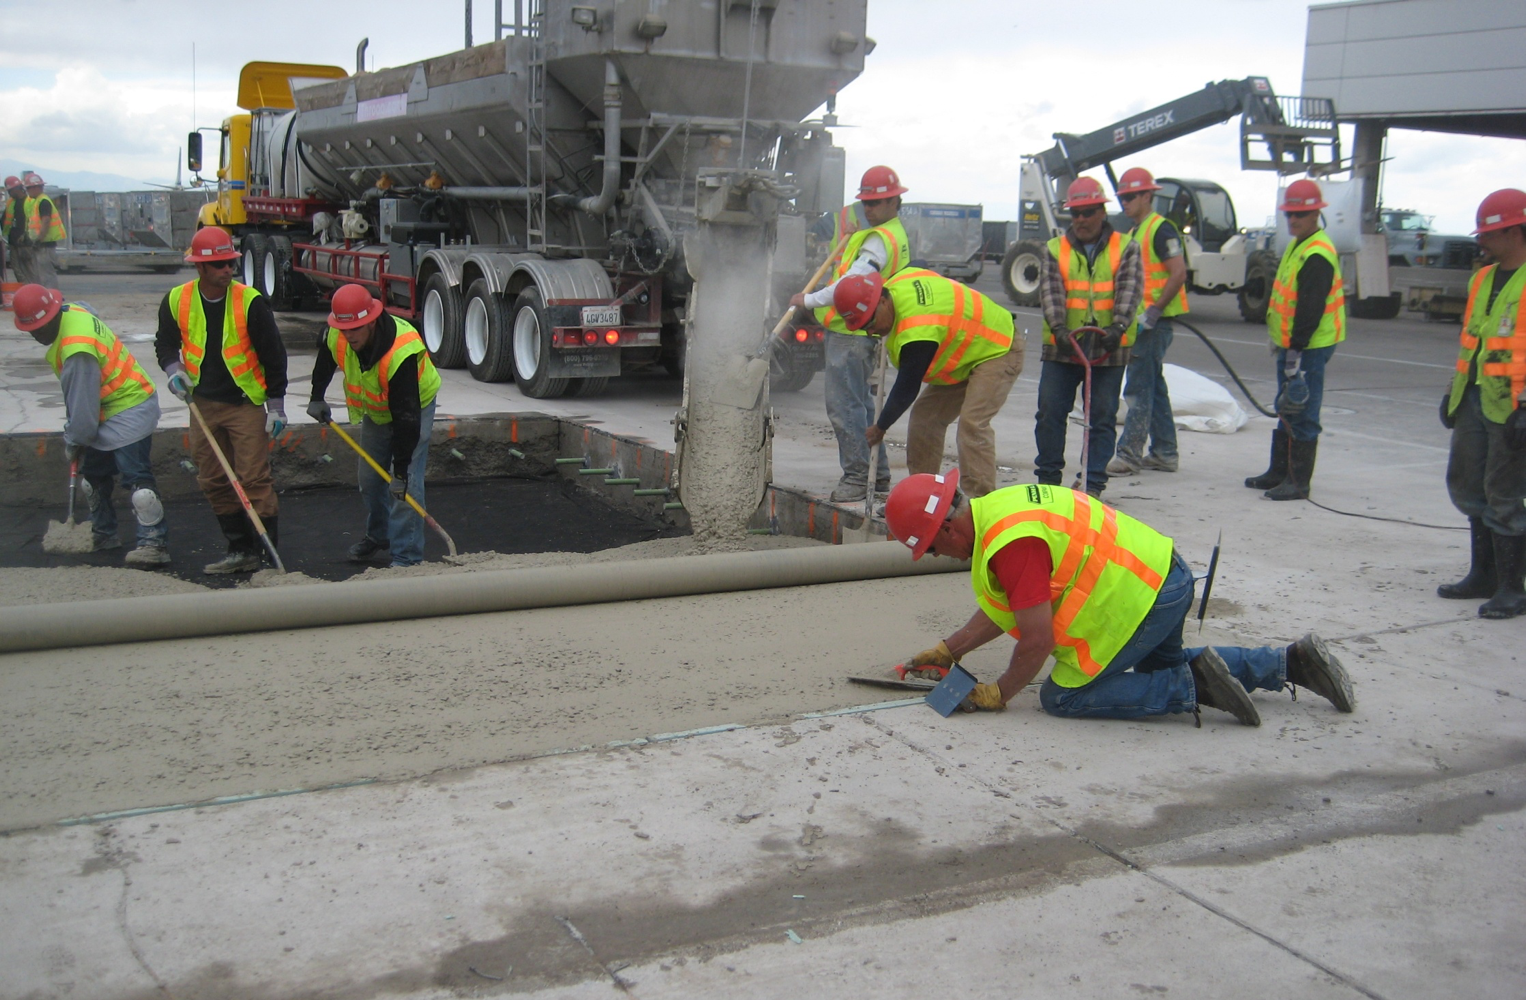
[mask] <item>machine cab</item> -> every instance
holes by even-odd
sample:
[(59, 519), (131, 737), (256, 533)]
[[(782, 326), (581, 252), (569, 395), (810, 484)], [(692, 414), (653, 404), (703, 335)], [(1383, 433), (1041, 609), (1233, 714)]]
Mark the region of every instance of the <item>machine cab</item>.
[(1216, 293), (1238, 288), (1244, 280), (1245, 237), (1239, 231), (1235, 209), (1227, 191), (1218, 184), (1207, 180), (1168, 178), (1157, 178), (1160, 190), (1155, 193), (1152, 208), (1176, 226), (1182, 236), (1193, 292)]

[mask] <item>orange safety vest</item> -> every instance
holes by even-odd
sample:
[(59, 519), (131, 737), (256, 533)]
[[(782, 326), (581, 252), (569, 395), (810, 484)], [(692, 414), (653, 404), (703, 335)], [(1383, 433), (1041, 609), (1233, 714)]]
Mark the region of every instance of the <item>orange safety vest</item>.
[(1478, 308), (1480, 298), (1487, 302), (1499, 265), (1491, 264), (1481, 269), (1471, 278), (1460, 338), (1460, 349), (1448, 406), (1449, 412), (1455, 412), (1465, 391), (1473, 362), (1477, 360), (1476, 380), (1480, 390), (1480, 401), (1485, 417), (1496, 423), (1502, 423), (1517, 406), (1526, 390), (1526, 291), (1526, 268), (1518, 270), (1495, 297), (1492, 308)]
[[(1056, 260), (1065, 284), (1066, 294), (1067, 327), (1072, 331), (1085, 326), (1106, 327), (1113, 322), (1115, 282), (1125, 244), (1124, 238), (1115, 230), (1110, 235), (1106, 246), (1089, 265), (1084, 254), (1076, 253), (1068, 237), (1064, 235), (1051, 240), (1047, 246)], [(1055, 345), (1056, 339), (1046, 320), (1043, 325), (1043, 337), (1045, 345)], [(1122, 342), (1124, 346), (1132, 346), (1137, 334), (1137, 327), (1132, 323)]]
[(435, 401), (441, 382), (440, 377), (417, 330), (405, 320), (395, 317), (396, 329), (393, 345), (371, 369), (362, 371), (357, 356), (339, 330), (331, 327), (327, 335), (327, 345), (343, 376), (350, 423), (359, 423), (363, 418), (379, 424), (391, 423), (389, 384), (391, 376), (405, 359), (418, 354), (418, 384), (421, 408)]
[[(27, 231), (28, 235), (33, 242), (39, 244), (57, 243), (65, 239), (66, 233), (57, 205), (50, 197), (46, 194), (27, 198), (24, 207), (26, 213)], [(43, 221), (40, 211), (41, 204), (45, 201), (51, 206), (46, 231), (43, 227)]]
[(1291, 335), (1297, 304), (1297, 277), (1304, 263), (1312, 256), (1322, 256), (1331, 263), (1334, 273), (1331, 287), (1327, 295), (1323, 315), (1307, 346), (1311, 349), (1333, 346), (1345, 340), (1346, 314), (1343, 281), (1338, 254), (1325, 230), (1320, 230), (1295, 245), (1291, 243), (1285, 250), (1273, 282), (1266, 319), (1270, 339), (1279, 347), (1288, 348), (1291, 344)]
[[(220, 340), (223, 357), (230, 375), (252, 404), (262, 405), (268, 397), (265, 375), (248, 335), (248, 309), (259, 294), (254, 288), (234, 281), (228, 289)], [(208, 333), (196, 279), (170, 290), (169, 303), (182, 335), (182, 360), (193, 386), (198, 384)]]
[(1007, 354), (1013, 345), (1015, 324), (1011, 313), (980, 292), (926, 269), (901, 270), (886, 282), (885, 290), (891, 297), (896, 316), (895, 325), (886, 341), (891, 364), (899, 367), (899, 355), (906, 344), (917, 341), (932, 341), (940, 345), (923, 379), (925, 383), (948, 385), (967, 381), (976, 365)]

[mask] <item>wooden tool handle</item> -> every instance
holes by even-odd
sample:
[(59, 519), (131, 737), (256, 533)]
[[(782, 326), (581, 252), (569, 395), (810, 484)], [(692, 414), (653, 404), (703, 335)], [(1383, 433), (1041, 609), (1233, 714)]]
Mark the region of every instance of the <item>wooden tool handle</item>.
[[(812, 292), (830, 267), (839, 259), (848, 241), (852, 234), (845, 234), (837, 244), (833, 251), (822, 263), (808, 281), (800, 294), (805, 295)], [(796, 307), (791, 304), (785, 311), (771, 333), (770, 338), (777, 337), (784, 329), (793, 315)]]

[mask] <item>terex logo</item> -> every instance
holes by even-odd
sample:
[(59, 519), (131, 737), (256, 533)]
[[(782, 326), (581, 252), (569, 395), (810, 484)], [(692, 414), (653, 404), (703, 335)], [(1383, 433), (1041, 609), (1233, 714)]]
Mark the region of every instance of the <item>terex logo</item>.
[[(1126, 127), (1127, 137), (1133, 139), (1163, 128), (1168, 125), (1174, 124), (1174, 110), (1169, 110), (1151, 117), (1131, 124)], [(1123, 140), (1118, 137), (1119, 133), (1126, 130), (1115, 130), (1115, 144)]]
[(1114, 128), (1113, 142), (1117, 144), (1124, 142), (1126, 137), (1125, 129), (1121, 128)]

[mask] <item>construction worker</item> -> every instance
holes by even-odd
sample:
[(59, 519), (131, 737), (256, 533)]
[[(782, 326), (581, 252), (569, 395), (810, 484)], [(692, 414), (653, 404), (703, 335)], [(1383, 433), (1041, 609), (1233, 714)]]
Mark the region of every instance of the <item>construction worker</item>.
[(9, 264), (17, 281), (23, 284), (32, 282), (28, 249), (24, 245), (26, 192), (19, 177), (12, 175), (4, 179), (7, 196), (5, 207), (0, 216), (0, 239), (4, 242)]
[(22, 179), (25, 186), (26, 196), (24, 207), (26, 222), (25, 239), (30, 252), (32, 280), (49, 288), (58, 289), (58, 260), (56, 246), (66, 235), (62, 217), (52, 199), (44, 193), (44, 179), (35, 172), (27, 172)]
[(1118, 195), (1125, 214), (1137, 224), (1129, 237), (1139, 244), (1144, 282), (1137, 332), (1126, 371), (1123, 397), (1129, 405), (1113, 460), (1107, 466), (1108, 475), (1128, 475), (1146, 469), (1175, 473), (1179, 463), (1177, 437), (1163, 365), (1174, 334), (1171, 318), (1189, 311), (1185, 287), (1188, 275), (1182, 240), (1174, 224), (1152, 209), (1154, 192), (1161, 189), (1147, 169), (1137, 167), (1124, 171), (1118, 182)]
[[(160, 305), (155, 353), (173, 394), (195, 406), (230, 464), (247, 500), (262, 520), (272, 546), (278, 545), (278, 503), (270, 471), (269, 450), (286, 425), (287, 356), (271, 307), (255, 289), (234, 280), (235, 266), (241, 257), (229, 234), (218, 227), (204, 227), (194, 235), (184, 260), (194, 265), (199, 277), (169, 291)], [(204, 567), (206, 574), (222, 575), (257, 571), (262, 566), (262, 545), (237, 491), (228, 478), (198, 420), (191, 419), (189, 437), (198, 480), (228, 543), (225, 557)]]
[[(1049, 240), (1041, 264), (1041, 304), (1044, 318), (1042, 360), (1036, 430), (1038, 483), (1059, 485), (1065, 465), (1066, 422), (1073, 407), (1077, 389), (1085, 384), (1087, 367), (1076, 354), (1077, 347), (1087, 356), (1090, 369), (1090, 410), (1088, 416), (1088, 467), (1084, 472), (1086, 492), (1098, 497), (1105, 487), (1116, 438), (1116, 418), (1124, 372), (1130, 360), (1133, 339), (1132, 322), (1141, 296), (1142, 268), (1138, 241), (1123, 238), (1106, 219), (1106, 194), (1097, 180), (1083, 176), (1070, 184), (1065, 204), (1073, 219), (1065, 235)], [(1074, 347), (1070, 335), (1084, 327), (1101, 328), (1103, 333), (1079, 333)]]
[(1025, 346), (1010, 312), (980, 292), (928, 270), (908, 267), (886, 280), (878, 272), (847, 276), (836, 284), (834, 308), (850, 331), (862, 331), (872, 338), (887, 337), (886, 347), (897, 376), (877, 420), (864, 431), (868, 447), (881, 447), (885, 433), (910, 406), (906, 465), (910, 474), (937, 472), (941, 469), (947, 428), (957, 416), (959, 465), (969, 470), (967, 485), (970, 496), (983, 496), (996, 488), (995, 434), (990, 426), (1023, 368)]
[(978, 607), (967, 623), (907, 663), (920, 672), (943, 669), (1005, 632), (1018, 639), (1007, 668), (995, 683), (979, 683), (968, 698), (973, 708), (999, 711), (1036, 676), (1051, 654), (1056, 665), (1038, 694), (1043, 710), (1058, 717), (1129, 718), (1197, 711), (1204, 706), (1227, 711), (1244, 725), (1259, 726), (1261, 717), (1248, 692), (1302, 685), (1332, 702), (1341, 713), (1354, 710), (1350, 681), (1340, 663), (1312, 633), (1286, 647), (1182, 647), (1183, 624), (1193, 599), (1193, 575), (1169, 537), (1081, 492), (1046, 484), (1010, 486), (980, 498), (966, 500), (958, 493), (958, 469), (943, 476), (917, 475), (898, 484), (887, 500), (886, 517), (890, 532), (919, 558), (927, 552), (972, 561), (971, 579)]
[(120, 476), (138, 521), (137, 544), (125, 557), (126, 565), (153, 569), (170, 564), (165, 517), (151, 464), (152, 435), (157, 426), (160, 410), (154, 385), (122, 342), (96, 317), (79, 305), (65, 304), (59, 291), (32, 282), (19, 288), (13, 300), (14, 324), (47, 348), (45, 358), (62, 385), (66, 417), (64, 436), (66, 456), (71, 463), (78, 462), (86, 483), (95, 551), (121, 548), (112, 496), (115, 477)]
[(332, 299), (329, 328), (320, 342), (307, 413), (324, 425), (332, 421), (332, 409), (324, 397), (335, 370), (342, 370), (349, 422), (361, 424), (360, 446), (385, 468), (390, 457), (391, 481), (379, 477), (363, 459), (357, 460), (359, 486), (366, 510), (365, 534), (347, 553), (352, 561), (367, 562), (390, 549), (391, 567), (417, 566), (424, 558), (424, 522), (404, 499), (405, 493), (424, 506), (426, 469), (437, 395), (441, 379), (417, 330), (407, 321), (388, 314), (365, 286), (351, 283), (338, 288)]
[(1326, 364), (1346, 334), (1346, 309), (1338, 252), (1322, 227), (1320, 210), (1328, 206), (1316, 181), (1302, 178), (1289, 184), (1279, 209), (1284, 214), (1292, 238), (1281, 259), (1271, 290), (1266, 320), (1276, 359), (1278, 425), (1273, 432), (1268, 472), (1245, 480), (1245, 486), (1266, 491), (1263, 496), (1276, 501), (1308, 498), (1321, 427), (1319, 420)]
[[(848, 276), (876, 273), (887, 279), (910, 264), (909, 240), (898, 214), (905, 191), (893, 169), (878, 165), (864, 172), (857, 197), (868, 226), (850, 231), (833, 274), (832, 282), (810, 294), (793, 296), (789, 304), (813, 309), (819, 322), (826, 328), (824, 389), (827, 413), (837, 441), (842, 474), (829, 499), (846, 504), (866, 498), (869, 450), (864, 434), (874, 417), (870, 379), (875, 370), (876, 344), (869, 338), (848, 328), (832, 303), (837, 282)], [(889, 489), (890, 475), (888, 455), (880, 444), (875, 487), (877, 493)], [(852, 214), (844, 210), (839, 217), (838, 229), (843, 230)]]
[(1438, 586), (1438, 595), (1452, 599), (1490, 598), (1477, 610), (1482, 618), (1511, 618), (1526, 612), (1526, 449), (1526, 270), (1526, 191), (1504, 188), (1485, 197), (1476, 213), (1476, 236), (1492, 262), (1473, 275), (1469, 288), (1453, 385), (1441, 404), (1441, 420), (1453, 432), (1446, 480), (1452, 503), (1468, 517), (1472, 538), (1470, 571), (1460, 582)]

